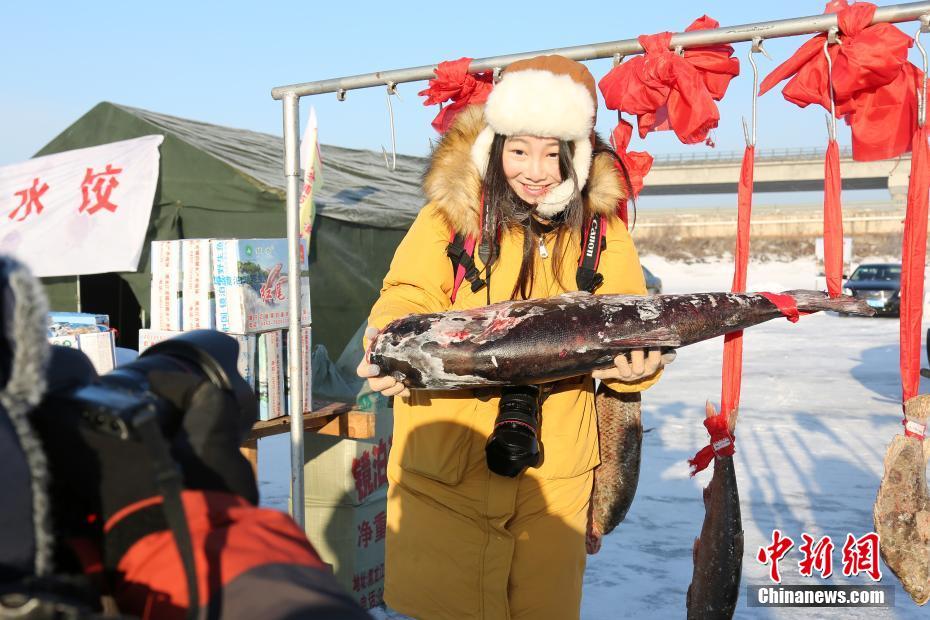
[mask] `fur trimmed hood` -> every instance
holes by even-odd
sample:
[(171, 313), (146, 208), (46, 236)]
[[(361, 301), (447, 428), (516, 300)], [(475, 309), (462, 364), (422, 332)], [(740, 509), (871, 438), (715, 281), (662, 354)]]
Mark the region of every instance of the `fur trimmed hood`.
[[(487, 126), (482, 105), (471, 105), (460, 113), (432, 153), (429, 166), (424, 176), (423, 187), (428, 201), (435, 204), (451, 229), (467, 236), (479, 236), (479, 215), (482, 180), (472, 158), (472, 147), (481, 132)], [(616, 216), (618, 203), (625, 195), (621, 178), (615, 166), (613, 157), (605, 152), (594, 156), (588, 181), (582, 193), (587, 211), (608, 216)]]

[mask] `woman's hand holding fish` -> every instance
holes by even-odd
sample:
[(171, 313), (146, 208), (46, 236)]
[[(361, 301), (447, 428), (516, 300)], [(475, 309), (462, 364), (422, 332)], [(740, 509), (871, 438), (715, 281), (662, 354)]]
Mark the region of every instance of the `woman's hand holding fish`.
[(592, 376), (596, 379), (618, 379), (625, 382), (634, 382), (652, 376), (665, 365), (672, 362), (675, 357), (675, 351), (668, 351), (664, 353), (658, 348), (647, 349), (634, 349), (616, 356), (614, 360), (614, 367), (592, 371)]
[[(381, 369), (376, 365), (368, 363), (367, 354), (361, 360), (357, 370), (357, 376), (368, 379), (369, 385), (373, 391), (379, 392), (386, 397), (400, 396), (405, 397), (410, 396), (410, 391), (403, 383), (399, 382), (392, 376), (381, 376)], [(369, 327), (366, 331), (364, 337), (369, 342), (378, 335), (379, 330)]]

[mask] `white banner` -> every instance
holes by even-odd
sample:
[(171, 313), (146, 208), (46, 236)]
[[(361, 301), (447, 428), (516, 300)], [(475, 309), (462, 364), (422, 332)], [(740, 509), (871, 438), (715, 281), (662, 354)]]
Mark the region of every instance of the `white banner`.
[(59, 153), (0, 168), (0, 254), (13, 255), (28, 266), (39, 277), (64, 276), (137, 270), (148, 226), (159, 174), (159, 146), (164, 139), (160, 134)]

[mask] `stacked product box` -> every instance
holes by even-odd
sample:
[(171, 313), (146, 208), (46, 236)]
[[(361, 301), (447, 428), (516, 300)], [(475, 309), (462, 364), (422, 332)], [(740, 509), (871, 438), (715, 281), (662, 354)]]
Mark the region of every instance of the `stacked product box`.
[(257, 339), (258, 359), (257, 392), (259, 403), (259, 420), (268, 420), (282, 416), (286, 414), (285, 401), (284, 342), (284, 333), (281, 329), (258, 334)]
[[(285, 355), (289, 322), (287, 239), (187, 239), (152, 243), (152, 329), (140, 331), (140, 351), (173, 334), (194, 329), (217, 329), (238, 340), (240, 344), (240, 370), (259, 395), (260, 419), (267, 420), (287, 414), (287, 364)], [(304, 411), (310, 411), (310, 327), (302, 329), (304, 399)], [(302, 325), (310, 325), (309, 277), (303, 271), (301, 277)], [(306, 265), (303, 241), (300, 264)]]
[(182, 303), (181, 240), (170, 240), (168, 241), (152, 241), (151, 246), (151, 270), (152, 274), (151, 291), (151, 328), (155, 330), (167, 330), (178, 331), (182, 329)]
[(183, 239), (181, 243), (181, 279), (182, 327), (185, 331), (199, 329), (213, 329), (215, 325), (215, 302), (213, 290), (211, 251), (211, 239)]
[(387, 399), (376, 393), (362, 392), (356, 407), (376, 415), (375, 437), (364, 440), (343, 439), (326, 435), (309, 434), (305, 436), (304, 460), (306, 532), (325, 562), (332, 565), (337, 579), (365, 609), (381, 604), (384, 584), (384, 549), (386, 529), (387, 462), (392, 443), (393, 416)]
[[(216, 328), (223, 332), (244, 334), (287, 328), (289, 324), (288, 273), (287, 239), (246, 239), (242, 240), (213, 240), (211, 244), (214, 286), (216, 301)], [(309, 279), (305, 273), (301, 273), (301, 325), (310, 325)]]
[(80, 350), (90, 359), (98, 374), (104, 374), (114, 369), (116, 356), (114, 333), (110, 330), (93, 333), (86, 333), (78, 334), (78, 341)]
[[(312, 381), (311, 364), (312, 342), (310, 327), (302, 327), (301, 332), (300, 345), (302, 353), (301, 375), (303, 388), (302, 399), (303, 412), (312, 412)], [(288, 354), (288, 341), (289, 329), (283, 332), (283, 345), (284, 359), (283, 366), (285, 378), (285, 385), (287, 397), (285, 403), (285, 412), (290, 414), (290, 383)]]
[(105, 315), (69, 312), (50, 312), (48, 316), (48, 339), (51, 344), (79, 349), (90, 359), (98, 374), (104, 374), (115, 368), (115, 341), (114, 334), (109, 327), (109, 317)]
[[(249, 385), (255, 388), (257, 375), (257, 352), (255, 335), (242, 335), (226, 334), (238, 342), (239, 348), (239, 354), (237, 364), (239, 372)], [(139, 350), (140, 354), (153, 345), (179, 335), (184, 332), (161, 330), (139, 329)]]

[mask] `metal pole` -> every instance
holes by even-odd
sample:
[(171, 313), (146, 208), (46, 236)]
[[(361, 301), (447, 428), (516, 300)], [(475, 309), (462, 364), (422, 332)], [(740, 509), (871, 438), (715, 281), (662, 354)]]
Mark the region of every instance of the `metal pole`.
[(283, 98), (285, 169), (287, 195), (286, 202), (287, 215), (288, 265), (289, 272), (288, 283), (289, 307), (288, 358), (289, 401), (291, 440), (291, 515), (299, 526), (304, 528), (304, 479), (303, 475), (304, 455), (302, 363), (303, 352), (301, 346), (301, 269), (299, 245), (299, 199), (301, 186), (298, 137), (299, 133), (299, 97), (294, 94), (289, 94)]
[[(838, 25), (835, 13), (756, 23), (676, 34), (671, 38), (670, 49), (698, 47), (715, 44), (751, 41), (755, 38), (769, 39), (821, 32), (825, 32)], [(358, 75), (276, 87), (272, 91), (273, 99), (281, 99), (290, 93), (300, 97), (331, 92), (344, 92), (349, 90), (433, 79), (435, 64), (416, 67)], [(521, 53), (473, 60), (470, 66), (472, 73), (504, 67), (518, 60), (529, 58), (542, 54), (558, 54), (579, 61), (642, 53), (643, 49), (636, 38), (610, 42)], [(910, 21), (930, 12), (930, 2), (916, 2), (879, 7), (875, 13), (872, 23)]]

